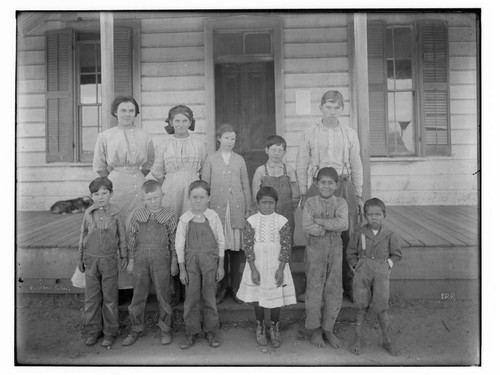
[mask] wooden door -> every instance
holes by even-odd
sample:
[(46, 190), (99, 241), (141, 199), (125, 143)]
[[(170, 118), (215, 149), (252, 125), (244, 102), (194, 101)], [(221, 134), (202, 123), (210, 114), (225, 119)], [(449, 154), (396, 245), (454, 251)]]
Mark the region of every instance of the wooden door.
[(215, 65), (216, 126), (226, 123), (233, 125), (238, 135), (234, 151), (243, 156), (246, 162), (249, 176), (251, 180), (256, 168), (266, 162), (267, 156), (264, 150), (267, 137), (276, 133), (275, 115), (274, 68), (273, 62), (253, 62), (251, 63), (224, 63)]

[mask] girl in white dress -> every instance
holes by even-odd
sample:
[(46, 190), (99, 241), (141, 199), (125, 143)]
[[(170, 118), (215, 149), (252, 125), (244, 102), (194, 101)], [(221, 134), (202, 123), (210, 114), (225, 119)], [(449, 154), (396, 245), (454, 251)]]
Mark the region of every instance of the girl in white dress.
[(280, 307), (296, 303), (295, 290), (289, 264), (291, 252), (292, 237), (290, 227), (286, 218), (276, 213), (275, 209), (278, 199), (278, 195), (275, 189), (271, 187), (262, 187), (256, 195), (259, 212), (247, 219), (244, 230), (244, 248), (247, 261), (237, 295), (242, 301), (255, 303), (256, 325), (256, 338), (259, 345), (267, 345), (264, 321), (265, 309), (271, 309), (271, 321), (270, 330), (271, 346), (277, 349), (281, 344), (279, 325)]

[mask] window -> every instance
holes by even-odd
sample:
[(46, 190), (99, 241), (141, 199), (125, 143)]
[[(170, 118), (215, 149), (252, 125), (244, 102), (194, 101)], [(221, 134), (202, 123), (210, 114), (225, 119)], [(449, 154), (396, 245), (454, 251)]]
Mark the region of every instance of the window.
[(449, 124), (447, 31), (444, 23), (422, 23), (414, 25), (387, 25), (379, 20), (368, 23), (368, 55), (371, 156), (404, 156), (449, 155)]
[(78, 95), (76, 100), (79, 126), (78, 141), (77, 140), (79, 161), (85, 162), (93, 160), (93, 151), (98, 134), (101, 130), (101, 69), (100, 46), (100, 35), (97, 33), (82, 33), (77, 35), (76, 49), (77, 63), (77, 70), (78, 74), (77, 79)]
[(269, 31), (259, 32), (229, 32), (225, 31), (214, 33), (214, 56), (216, 60), (221, 57), (249, 55), (258, 55), (271, 57), (273, 53), (272, 48), (272, 35)]
[[(47, 90), (46, 94), (47, 102), (47, 139), (46, 143), (47, 153), (47, 162), (90, 162), (93, 158), (93, 152), (98, 133), (104, 128), (101, 122), (101, 71), (100, 38), (99, 32), (67, 30), (52, 31), (47, 34)], [(130, 28), (116, 27), (114, 31), (115, 95), (132, 95), (132, 32)]]

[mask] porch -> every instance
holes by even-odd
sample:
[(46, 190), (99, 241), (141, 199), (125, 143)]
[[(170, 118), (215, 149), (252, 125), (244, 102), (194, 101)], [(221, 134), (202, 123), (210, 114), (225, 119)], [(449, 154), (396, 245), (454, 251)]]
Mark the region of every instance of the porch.
[[(396, 266), (391, 276), (391, 296), (409, 299), (474, 299), (479, 297), (479, 231), (478, 208), (474, 206), (389, 206), (387, 210), (387, 224), (401, 235), (403, 246), (403, 261)], [(46, 211), (17, 212), (16, 223), (16, 289), (22, 293), (82, 293), (82, 289), (74, 288), (69, 280), (75, 270), (80, 227), (84, 214), (55, 215)], [(297, 246), (293, 252), (291, 266), (298, 293), (302, 292), (305, 287), (304, 281), (303, 246)]]

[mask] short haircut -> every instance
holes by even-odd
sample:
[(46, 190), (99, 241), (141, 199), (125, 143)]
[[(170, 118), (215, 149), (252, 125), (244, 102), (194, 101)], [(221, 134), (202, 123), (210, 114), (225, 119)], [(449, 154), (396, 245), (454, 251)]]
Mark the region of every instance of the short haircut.
[(338, 174), (336, 170), (332, 167), (324, 167), (319, 170), (317, 174), (316, 181), (319, 181), (321, 177), (326, 176), (327, 176), (331, 178), (337, 183), (338, 181)]
[(193, 190), (197, 188), (201, 188), (205, 190), (207, 193), (209, 197), (210, 195), (210, 186), (207, 181), (201, 180), (196, 180), (189, 185), (188, 194), (189, 196)]
[(157, 190), (160, 190), (161, 192), (161, 186), (158, 181), (154, 180), (148, 180), (144, 182), (142, 186), (142, 191), (147, 194), (147, 193), (151, 193)]
[(95, 179), (89, 184), (89, 189), (91, 194), (98, 192), (100, 188), (104, 188), (111, 192), (113, 191), (113, 184), (111, 180), (108, 179), (110, 178), (104, 177), (99, 177)]
[(364, 204), (364, 213), (366, 214), (368, 207), (380, 207), (383, 212), (385, 217), (386, 213), (386, 207), (384, 202), (378, 198), (370, 198), (372, 199), (368, 199)]
[(139, 111), (139, 106), (137, 102), (133, 97), (129, 96), (117, 96), (113, 101), (111, 107), (111, 114), (115, 117), (117, 117), (117, 111), (120, 104), (128, 102), (132, 103), (134, 105), (136, 113), (136, 117), (140, 112)]
[(330, 90), (326, 92), (325, 92), (321, 100), (321, 105), (322, 105), (329, 101), (333, 102), (337, 102), (342, 108), (344, 107), (343, 98), (342, 94), (339, 91), (335, 90)]
[(236, 132), (234, 128), (231, 124), (227, 123), (222, 123), (217, 129), (216, 134), (216, 138), (219, 139), (225, 133), (230, 133), (232, 132), (236, 134)]
[(279, 146), (282, 145), (285, 151), (286, 151), (287, 146), (286, 141), (284, 138), (278, 135), (270, 135), (266, 140), (266, 148), (270, 148), (271, 146), (275, 145)]
[(269, 197), (273, 198), (275, 202), (278, 202), (278, 194), (276, 190), (272, 187), (268, 186), (264, 186), (266, 187), (261, 187), (258, 191), (256, 195), (256, 199), (258, 203), (259, 203), (262, 198), (265, 197)]

